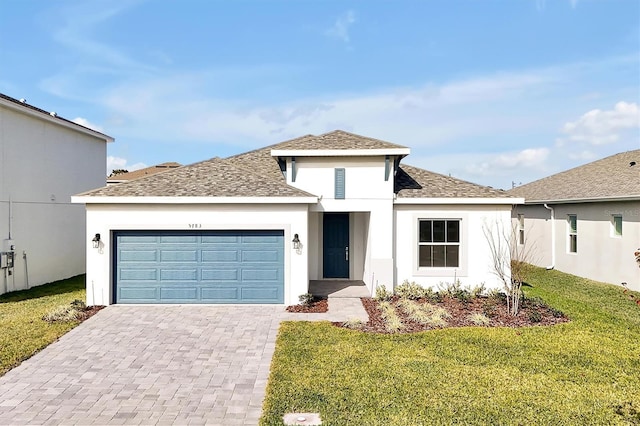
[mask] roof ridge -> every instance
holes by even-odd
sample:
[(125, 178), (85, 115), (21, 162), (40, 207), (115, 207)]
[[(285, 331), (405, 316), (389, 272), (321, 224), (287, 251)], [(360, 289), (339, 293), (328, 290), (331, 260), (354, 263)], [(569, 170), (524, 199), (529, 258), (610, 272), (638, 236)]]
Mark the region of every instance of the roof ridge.
[(346, 134), (353, 137), (368, 139), (369, 140), (396, 146), (400, 148), (409, 148), (406, 146), (402, 145), (391, 142), (385, 140), (362, 135), (350, 132), (345, 130), (340, 129), (336, 129), (329, 132), (324, 133), (317, 136), (319, 138), (326, 136), (331, 134), (340, 133)]

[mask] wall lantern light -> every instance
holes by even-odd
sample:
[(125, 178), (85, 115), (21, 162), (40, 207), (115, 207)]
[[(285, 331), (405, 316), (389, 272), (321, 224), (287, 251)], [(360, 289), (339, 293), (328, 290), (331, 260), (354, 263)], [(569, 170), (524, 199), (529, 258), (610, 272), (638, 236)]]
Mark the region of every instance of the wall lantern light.
[(92, 241), (93, 248), (99, 248), (100, 246), (101, 237), (99, 233), (96, 233), (94, 237), (91, 241)]
[(298, 234), (294, 234), (294, 238), (292, 241), (293, 245), (293, 249), (298, 250), (300, 249), (300, 245), (301, 245), (300, 241), (299, 236)]

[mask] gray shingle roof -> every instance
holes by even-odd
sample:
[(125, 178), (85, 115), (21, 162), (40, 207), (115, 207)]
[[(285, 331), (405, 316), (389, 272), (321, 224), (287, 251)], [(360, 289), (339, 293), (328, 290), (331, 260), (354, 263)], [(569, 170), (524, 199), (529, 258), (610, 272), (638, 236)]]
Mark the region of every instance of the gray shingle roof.
[(180, 163), (174, 162), (167, 162), (152, 166), (142, 169), (136, 170), (129, 172), (112, 175), (107, 178), (107, 182), (117, 182), (128, 181), (154, 174), (164, 172), (168, 170), (182, 166)]
[[(512, 195), (525, 198), (525, 202), (542, 201), (577, 200), (605, 198), (610, 197), (640, 197), (640, 150), (634, 150), (613, 155), (542, 179), (520, 186), (508, 191)], [(633, 166), (629, 166), (633, 162), (637, 163)]]
[(411, 166), (402, 164), (396, 174), (395, 191), (399, 198), (508, 198), (512, 196), (502, 190), (499, 190), (458, 179)]
[(173, 169), (160, 173), (116, 185), (105, 187), (79, 194), (83, 196), (160, 197), (308, 197), (313, 195), (288, 185), (283, 181), (278, 181), (265, 176), (255, 174), (219, 158), (215, 158), (201, 162)]
[(407, 147), (376, 139), (355, 134), (340, 130), (336, 130), (331, 132), (316, 136), (312, 135), (308, 135), (287, 141), (279, 143), (270, 147), (271, 149), (286, 150), (316, 150), (320, 149), (327, 150), (343, 150), (376, 149), (388, 149), (407, 148)]

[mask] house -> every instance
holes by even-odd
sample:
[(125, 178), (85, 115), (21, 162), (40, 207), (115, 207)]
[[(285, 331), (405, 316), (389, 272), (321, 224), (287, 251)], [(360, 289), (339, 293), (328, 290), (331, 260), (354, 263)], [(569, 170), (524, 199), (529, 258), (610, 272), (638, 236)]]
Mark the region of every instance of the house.
[(499, 191), (403, 164), (411, 149), (395, 144), (338, 130), (317, 136), (308, 135), (227, 158), (216, 158), (120, 184), (89, 191), (74, 197), (72, 201), (86, 204), (87, 224), (87, 296), (89, 304), (134, 303), (257, 303), (296, 304), (300, 295), (306, 293), (312, 280), (351, 280), (364, 282), (371, 294), (379, 284), (390, 288), (406, 279), (428, 286), (459, 280), (465, 285), (500, 286), (490, 269), (491, 261), (482, 227), (486, 220), (510, 224), (512, 205), (524, 201)]
[(625, 281), (630, 288), (640, 292), (640, 269), (633, 254), (640, 246), (640, 150), (634, 150), (610, 156), (521, 186), (509, 191), (512, 195), (525, 198), (525, 204), (514, 207), (513, 218), (519, 228), (519, 242), (528, 244), (535, 264), (595, 280), (619, 285)]
[(174, 168), (181, 167), (181, 164), (176, 162), (167, 162), (145, 168), (133, 171), (114, 174), (113, 173), (107, 177), (106, 185), (111, 185), (120, 183), (136, 179), (154, 174), (163, 172)]
[(71, 204), (70, 195), (104, 185), (106, 169), (106, 146), (113, 138), (58, 116), (55, 112), (49, 112), (28, 104), (24, 99), (19, 100), (0, 93), (0, 254), (0, 293), (23, 289), (85, 273), (85, 216), (83, 207)]

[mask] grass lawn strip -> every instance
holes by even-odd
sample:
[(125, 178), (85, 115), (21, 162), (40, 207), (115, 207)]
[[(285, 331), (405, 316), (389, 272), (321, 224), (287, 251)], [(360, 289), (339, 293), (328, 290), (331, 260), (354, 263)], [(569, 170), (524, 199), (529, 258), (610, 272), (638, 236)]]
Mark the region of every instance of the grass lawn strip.
[(42, 320), (43, 316), (62, 305), (68, 305), (75, 299), (85, 300), (85, 275), (75, 277), (26, 290), (0, 295), (0, 359), (0, 376), (51, 343), (79, 324), (79, 321), (49, 323)]
[(409, 334), (388, 335), (367, 333), (335, 327), (328, 323), (287, 322), (282, 325), (279, 334), (261, 420), (262, 425), (279, 425), (285, 412), (320, 412), (324, 424), (408, 425), (455, 424), (551, 424), (556, 425), (595, 424), (640, 424), (640, 309), (622, 293), (622, 289), (554, 271), (535, 269), (525, 290), (528, 296), (538, 296), (550, 305), (565, 312), (573, 321), (551, 327), (499, 328), (474, 327), (452, 328)]

